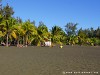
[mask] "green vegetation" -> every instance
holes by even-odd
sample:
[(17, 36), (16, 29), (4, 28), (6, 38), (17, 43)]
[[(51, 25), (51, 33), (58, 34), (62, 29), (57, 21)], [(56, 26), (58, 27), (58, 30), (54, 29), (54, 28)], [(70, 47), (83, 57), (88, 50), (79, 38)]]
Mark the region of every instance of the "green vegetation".
[(65, 31), (60, 27), (56, 25), (52, 27), (53, 28), (49, 31), (47, 26), (42, 22), (39, 22), (39, 26), (35, 26), (35, 22), (36, 21), (32, 22), (29, 20), (28, 20), (24, 22), (19, 18), (16, 18), (12, 17), (14, 13), (13, 8), (11, 7), (7, 4), (6, 6), (2, 7), (2, 5), (0, 1), (1, 6), (0, 4), (0, 42), (2, 45), (6, 45), (8, 47), (10, 45), (16, 45), (16, 46), (21, 44), (22, 45), (26, 46), (29, 45), (35, 45), (39, 46), (46, 41), (51, 41), (53, 45), (54, 44), (65, 44), (72, 45), (72, 46), (77, 44), (78, 45), (92, 45), (90, 46), (100, 45), (100, 27), (99, 27), (96, 29), (91, 28), (85, 29), (79, 28), (81, 29), (77, 30), (77, 25), (79, 24), (75, 23), (75, 24), (70, 22), (65, 25)]

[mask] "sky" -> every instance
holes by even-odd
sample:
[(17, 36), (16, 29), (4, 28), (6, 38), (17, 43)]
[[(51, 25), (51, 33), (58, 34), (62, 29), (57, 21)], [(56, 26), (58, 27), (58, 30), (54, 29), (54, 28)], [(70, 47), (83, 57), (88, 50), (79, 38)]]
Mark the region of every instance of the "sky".
[(74, 23), (78, 23), (77, 27), (78, 29), (82, 27), (84, 29), (90, 28), (93, 27), (95, 29), (99, 27), (100, 27), (100, 0), (2, 0), (2, 4), (5, 5), (8, 3), (11, 7), (13, 7), (14, 12), (15, 12), (13, 16), (15, 17), (19, 17), (24, 21), (28, 20), (29, 18), (31, 21), (35, 20), (36, 24), (37, 27), (40, 21), (44, 22), (45, 25), (50, 29), (54, 26), (56, 25), (61, 27), (61, 28), (65, 29), (65, 25), (70, 22)]

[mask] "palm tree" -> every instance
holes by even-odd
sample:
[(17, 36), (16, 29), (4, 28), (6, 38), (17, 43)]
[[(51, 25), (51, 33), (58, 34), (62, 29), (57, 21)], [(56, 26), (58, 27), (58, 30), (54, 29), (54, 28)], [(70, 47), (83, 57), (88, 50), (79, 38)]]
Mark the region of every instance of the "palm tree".
[(78, 34), (78, 41), (80, 42), (77, 42), (81, 45), (85, 43), (85, 40), (87, 37), (86, 33), (81, 29), (83, 28), (79, 29)]
[(8, 18), (10, 19), (6, 20), (2, 17), (0, 17), (1, 24), (0, 25), (0, 29), (3, 34), (3, 36), (6, 36), (6, 45), (8, 48), (8, 42), (9, 36), (10, 36), (12, 31), (12, 27), (16, 22), (17, 21), (13, 18)]
[[(24, 37), (25, 32), (22, 28), (22, 24), (20, 23), (21, 24), (17, 24), (12, 27), (13, 31), (13, 33), (15, 33), (15, 36), (14, 38), (17, 40), (17, 45), (21, 44), (20, 43), (20, 39), (23, 35)], [(13, 34), (13, 35), (14, 35), (14, 34)]]
[(5, 34), (3, 33), (4, 31), (4, 22), (2, 14), (0, 14), (0, 41), (4, 41), (1, 39), (3, 38)]
[[(28, 43), (30, 43), (33, 41), (29, 41), (29, 39), (32, 35), (33, 36), (37, 33), (34, 25), (28, 20), (28, 22), (27, 20), (24, 24), (23, 22), (22, 28), (25, 32), (25, 36), (24, 34), (25, 38), (25, 44), (27, 47)], [(33, 38), (32, 37), (32, 39), (33, 39)]]
[(53, 43), (61, 43), (61, 41), (64, 36), (64, 31), (62, 30), (63, 29), (58, 26), (53, 26), (51, 31), (52, 37), (51, 39)]
[(8, 40), (11, 35), (13, 36), (14, 32), (13, 33), (12, 35), (12, 31), (12, 26), (16, 24), (16, 20), (13, 18), (8, 19), (10, 20), (5, 20), (5, 25), (4, 26), (6, 34), (6, 45), (8, 48)]
[(78, 36), (70, 36), (68, 42), (70, 46), (71, 43), (72, 46), (78, 43)]
[(15, 20), (15, 19), (11, 17), (14, 13), (12, 6), (11, 8), (8, 4), (2, 8), (2, 7), (1, 5), (0, 11), (1, 15), (0, 13), (0, 21), (2, 21), (2, 23), (0, 25), (0, 29), (1, 29), (3, 34), (5, 34), (6, 38), (6, 45), (8, 48), (8, 39), (10, 38), (8, 38), (11, 32), (11, 28), (13, 24), (14, 26)]
[(48, 30), (47, 26), (42, 23), (40, 23), (40, 24), (37, 28), (37, 35), (35, 35), (34, 42), (34, 44), (35, 42), (37, 46), (40, 46), (40, 44), (45, 42), (46, 41), (50, 40), (51, 36), (50, 32)]
[(0, 37), (4, 36), (3, 35), (3, 25), (4, 25), (3, 21), (3, 17), (4, 16), (0, 15)]

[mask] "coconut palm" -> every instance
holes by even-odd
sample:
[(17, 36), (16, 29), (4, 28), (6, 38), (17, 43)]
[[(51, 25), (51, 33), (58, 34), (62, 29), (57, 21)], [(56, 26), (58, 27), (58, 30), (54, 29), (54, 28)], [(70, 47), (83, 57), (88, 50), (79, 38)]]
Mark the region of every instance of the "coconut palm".
[(63, 37), (64, 31), (62, 30), (63, 29), (58, 26), (53, 26), (51, 31), (52, 37), (51, 39), (53, 43), (61, 43), (61, 41), (64, 36)]
[(3, 21), (3, 17), (4, 16), (0, 15), (0, 37), (4, 36), (3, 35), (3, 28), (4, 24)]
[(51, 36), (50, 32), (48, 30), (47, 26), (42, 23), (40, 23), (40, 24), (37, 28), (37, 35), (35, 36), (34, 43), (36, 43), (37, 46), (40, 46), (40, 44), (45, 42), (46, 41), (50, 40)]
[[(24, 34), (25, 38), (25, 44), (27, 47), (28, 43), (30, 43), (33, 41), (31, 40), (30, 42), (29, 38), (33, 36), (37, 33), (34, 25), (28, 20), (28, 22), (27, 20), (24, 24), (23, 22), (22, 28), (25, 32), (25, 36)], [(33, 39), (32, 37), (31, 39)]]
[[(21, 24), (17, 24), (12, 27), (13, 31), (13, 33), (15, 33), (15, 39), (17, 40), (17, 45), (21, 44), (20, 43), (21, 38), (20, 40), (20, 38), (25, 34), (25, 32), (22, 28), (22, 24), (20, 23)], [(13, 35), (14, 35), (14, 34), (13, 34)]]
[[(9, 37), (11, 37), (11, 34), (14, 37), (13, 34), (16, 34), (14, 32), (12, 32), (12, 26), (16, 24), (16, 20), (14, 18), (11, 18), (9, 20), (5, 20), (5, 25), (4, 25), (4, 28), (6, 33), (6, 46), (8, 47), (8, 39), (9, 39)], [(13, 34), (12, 33), (13, 33)]]
[(81, 29), (83, 28), (79, 29), (78, 33), (78, 37), (79, 43), (80, 45), (84, 44), (87, 37), (86, 33)]
[(14, 18), (9, 18), (9, 20), (5, 20), (3, 19), (1, 24), (0, 25), (0, 29), (3, 34), (3, 36), (7, 37), (6, 38), (6, 45), (8, 48), (8, 40), (11, 35), (13, 36), (12, 31), (12, 26), (15, 25), (16, 21)]
[(5, 34), (3, 33), (4, 31), (3, 32), (4, 28), (4, 22), (3, 17), (0, 13), (0, 42), (4, 40), (1, 39), (3, 38)]
[[(6, 46), (8, 46), (8, 39), (10, 38), (8, 38), (11, 32), (11, 28), (13, 24), (14, 26), (15, 20), (15, 19), (11, 17), (14, 13), (12, 6), (11, 8), (8, 4), (2, 8), (2, 7), (1, 5), (0, 11), (1, 15), (0, 13), (0, 21), (2, 21), (2, 23), (0, 25), (0, 29), (1, 29), (3, 34), (5, 34), (6, 38)], [(2, 19), (1, 17), (2, 15)]]
[(68, 42), (70, 46), (71, 43), (72, 46), (78, 43), (78, 37), (76, 36), (70, 36)]

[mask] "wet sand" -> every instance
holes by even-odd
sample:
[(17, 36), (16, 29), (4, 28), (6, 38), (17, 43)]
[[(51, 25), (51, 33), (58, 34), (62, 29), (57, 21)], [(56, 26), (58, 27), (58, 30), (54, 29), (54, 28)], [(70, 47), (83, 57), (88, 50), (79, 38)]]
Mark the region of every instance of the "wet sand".
[[(64, 46), (62, 49), (57, 46), (51, 48), (49, 47), (33, 47), (32, 46), (25, 48), (9, 47), (0, 47), (0, 75), (100, 75), (100, 47), (81, 46)], [(75, 72), (81, 72), (77, 74), (73, 73)], [(82, 72), (92, 72), (90, 73), (82, 73)], [(67, 72), (72, 72), (72, 73), (67, 74), (69, 73)], [(98, 73), (93, 73), (96, 72)]]

